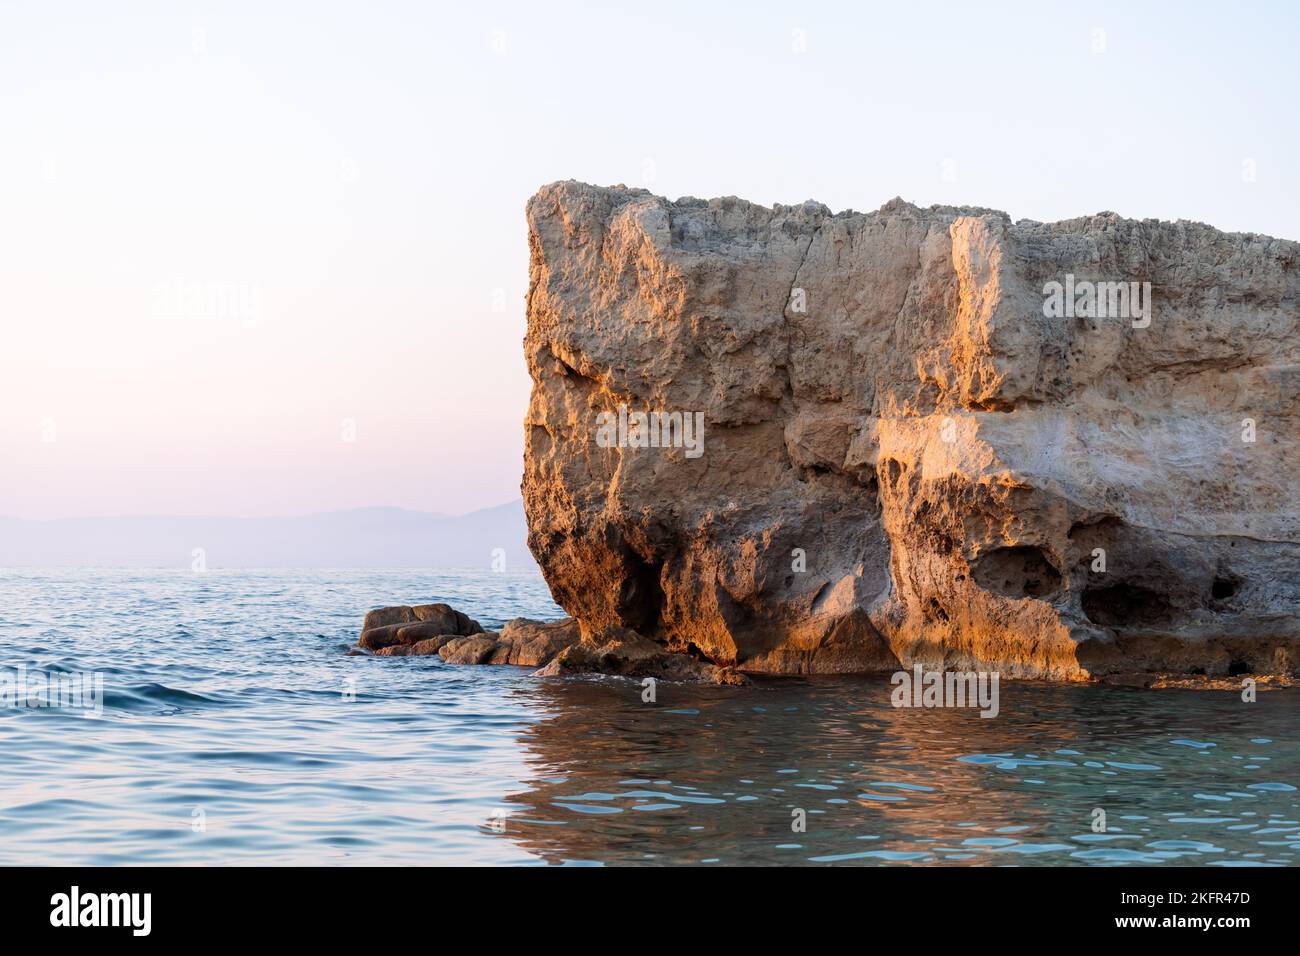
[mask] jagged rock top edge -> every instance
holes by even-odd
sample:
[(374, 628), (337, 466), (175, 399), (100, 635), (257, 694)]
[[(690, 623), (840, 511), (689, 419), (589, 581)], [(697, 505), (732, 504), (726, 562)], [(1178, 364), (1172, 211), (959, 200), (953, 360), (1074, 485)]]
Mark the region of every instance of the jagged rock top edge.
[(1014, 219), (1007, 212), (989, 207), (934, 204), (925, 208), (895, 195), (875, 211), (861, 211), (850, 208), (835, 213), (823, 203), (810, 199), (794, 204), (776, 203), (771, 207), (733, 195), (704, 199), (686, 194), (674, 200), (641, 187), (630, 187), (623, 184), (602, 186), (571, 179), (551, 182), (540, 187), (528, 203), (561, 190), (576, 188), (626, 197), (622, 202), (615, 203), (614, 208), (639, 200), (648, 200), (679, 209), (724, 208), (728, 205), (746, 207), (772, 215), (795, 214), (838, 220), (902, 214), (943, 218), (978, 217), (991, 216), (1002, 220), (1015, 227), (1042, 227), (1067, 231), (1088, 225), (1130, 223), (1154, 227), (1167, 226), (1202, 229), (1224, 236), (1293, 246), (1300, 254), (1300, 240), (1274, 236), (1262, 233), (1225, 230), (1200, 220), (1147, 218), (1133, 219), (1109, 210), (1048, 222), (1028, 218)]

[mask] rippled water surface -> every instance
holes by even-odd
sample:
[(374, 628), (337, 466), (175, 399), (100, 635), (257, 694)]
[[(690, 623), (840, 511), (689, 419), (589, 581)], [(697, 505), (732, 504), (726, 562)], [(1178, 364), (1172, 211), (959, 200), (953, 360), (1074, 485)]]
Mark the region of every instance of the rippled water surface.
[[(0, 708), (0, 864), (261, 863), (696, 863), (1292, 865), (1300, 848), (1300, 694), (1274, 691), (1247, 705), (1235, 693), (1003, 684), (999, 717), (983, 720), (975, 710), (894, 710), (883, 678), (770, 679), (747, 689), (660, 685), (656, 704), (642, 703), (640, 685), (613, 679), (547, 681), (515, 667), (449, 667), (436, 658), (346, 657), (364, 610), (379, 604), (448, 601), (490, 627), (516, 616), (559, 617), (540, 577), (481, 573), (363, 571), (165, 572), (0, 572), (0, 673), (99, 671), (104, 679), (104, 715), (88, 718), (68, 710)], [(1092, 832), (1097, 809), (1106, 813), (1106, 833)], [(792, 831), (802, 809), (807, 832)]]

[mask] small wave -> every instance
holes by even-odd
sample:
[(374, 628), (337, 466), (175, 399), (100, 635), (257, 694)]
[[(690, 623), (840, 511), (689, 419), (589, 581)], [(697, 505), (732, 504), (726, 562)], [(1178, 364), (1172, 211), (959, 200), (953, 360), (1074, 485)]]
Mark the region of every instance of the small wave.
[(153, 682), (148, 682), (121, 689), (104, 689), (103, 702), (104, 710), (118, 710), (135, 713), (139, 712), (156, 713), (160, 705), (170, 708), (196, 706), (215, 706), (223, 703), (214, 698)]

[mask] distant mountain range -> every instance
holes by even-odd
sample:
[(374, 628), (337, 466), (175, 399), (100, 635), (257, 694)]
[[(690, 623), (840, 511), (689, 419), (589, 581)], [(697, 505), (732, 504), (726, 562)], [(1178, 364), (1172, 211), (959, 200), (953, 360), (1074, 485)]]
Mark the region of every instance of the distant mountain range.
[(537, 571), (526, 545), (527, 531), (521, 499), (502, 505), (457, 516), (384, 507), (366, 508), (293, 517), (234, 518), (219, 517), (133, 516), (32, 520), (0, 516), (0, 567), (192, 567), (200, 548), (207, 568), (291, 567), (428, 568), (492, 569), (494, 558), (503, 558), (505, 571)]

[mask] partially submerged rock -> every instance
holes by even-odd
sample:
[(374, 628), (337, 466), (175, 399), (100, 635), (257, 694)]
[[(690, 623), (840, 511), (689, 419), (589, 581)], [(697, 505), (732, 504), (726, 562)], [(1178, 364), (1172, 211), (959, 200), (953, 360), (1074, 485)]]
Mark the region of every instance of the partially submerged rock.
[(683, 682), (746, 683), (746, 679), (732, 668), (723, 668), (684, 653), (667, 651), (664, 646), (629, 629), (616, 626), (608, 626), (590, 638), (568, 646), (537, 672), (538, 676), (559, 676), (587, 673)]
[(437, 652), (444, 661), (451, 664), (486, 664), (501, 645), (494, 634), (483, 634), (470, 637), (456, 637), (444, 644)]
[[(544, 187), (527, 205), (531, 257), (526, 355), (534, 386), (525, 425), (524, 497), (531, 547), (556, 600), (593, 635), (616, 626), (745, 670), (788, 673), (894, 670), (914, 665), (1002, 672), (1006, 677), (1084, 678), (1137, 671), (1296, 674), (1300, 657), (1300, 244), (1186, 222), (1132, 221), (1107, 213), (1046, 225), (987, 209), (890, 203), (875, 213), (834, 213), (817, 203), (767, 208), (733, 198), (670, 201), (642, 190), (564, 182)], [(1048, 293), (1078, 282), (1149, 290), (1127, 317), (1054, 307)], [(599, 655), (582, 647), (553, 667)]]
[(524, 666), (539, 667), (549, 663), (558, 653), (579, 641), (579, 630), (576, 620), (569, 618), (552, 622), (544, 622), (523, 618), (508, 621), (501, 631), (501, 641), (510, 646), (510, 655), (506, 663)]
[(1163, 673), (1157, 672), (1126, 672), (1106, 675), (1100, 679), (1100, 683), (1113, 686), (1141, 688), (1198, 690), (1203, 691), (1227, 691), (1240, 694), (1246, 691), (1248, 684), (1251, 690), (1263, 692), (1295, 687), (1300, 681), (1289, 675), (1244, 675), (1228, 677)]
[[(363, 623), (359, 646), (379, 653), (390, 646), (408, 646), (444, 636), (453, 637), (480, 633), (484, 630), (477, 622), (446, 604), (383, 607), (368, 612)], [(394, 652), (389, 652), (388, 656), (402, 656)]]
[(367, 613), (358, 647), (375, 655), (397, 657), (437, 655), (451, 664), (509, 664), (536, 667), (546, 664), (559, 652), (580, 639), (577, 623), (571, 618), (551, 623), (522, 618), (509, 621), (500, 633), (484, 630), (478, 622), (444, 603), (411, 607), (401, 606), (380, 608)]
[[(584, 640), (577, 621), (572, 618), (549, 622), (520, 618), (507, 622), (499, 633), (482, 629), (476, 622), (444, 605), (431, 605), (424, 608), (438, 608), (437, 613), (419, 608), (382, 608), (367, 615), (360, 645), (377, 656), (402, 657), (438, 655), (445, 663), (457, 665), (514, 665), (540, 669), (536, 673), (541, 676), (594, 673), (638, 678), (650, 677), (670, 681), (710, 681), (723, 684), (746, 683), (746, 679), (732, 668), (721, 668), (681, 652), (674, 652), (626, 628), (609, 628)], [(429, 627), (439, 628), (453, 624), (467, 633), (445, 633), (423, 638)]]
[(438, 654), (443, 646), (449, 642), (458, 638), (454, 635), (441, 635), (417, 641), (410, 646), (412, 656), (427, 656)]

